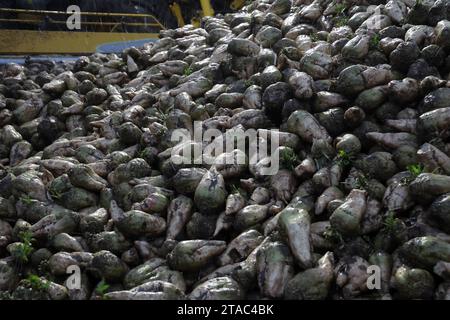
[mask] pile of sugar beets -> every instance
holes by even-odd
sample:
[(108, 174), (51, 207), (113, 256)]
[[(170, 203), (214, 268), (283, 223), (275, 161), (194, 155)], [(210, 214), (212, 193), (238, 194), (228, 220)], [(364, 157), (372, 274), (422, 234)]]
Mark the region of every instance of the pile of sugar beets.
[[(9, 64), (2, 67), (0, 87), (0, 297), (8, 299), (450, 299), (450, 0), (411, 0), (255, 0), (237, 13), (203, 19), (202, 28), (187, 27), (162, 31), (160, 40), (140, 48), (129, 48), (121, 54), (95, 54), (64, 63), (27, 61), (24, 65)], [(202, 121), (202, 129), (217, 129), (224, 133), (212, 143), (224, 144), (232, 131), (254, 129), (261, 133), (278, 128), (280, 169), (273, 177), (262, 174), (270, 159), (236, 150), (216, 156), (221, 160), (246, 156), (246, 163), (180, 164), (170, 155), (178, 148), (206, 147), (207, 143), (190, 141), (179, 144), (170, 140), (175, 129), (192, 130), (194, 121)]]

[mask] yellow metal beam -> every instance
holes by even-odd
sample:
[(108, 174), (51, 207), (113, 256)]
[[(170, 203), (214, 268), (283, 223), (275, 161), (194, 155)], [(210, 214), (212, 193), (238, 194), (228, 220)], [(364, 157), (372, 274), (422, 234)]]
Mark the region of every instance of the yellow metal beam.
[(170, 9), (173, 15), (176, 17), (179, 28), (185, 26), (185, 22), (182, 14), (180, 5), (178, 3), (174, 2), (174, 3), (170, 5)]
[(210, 0), (200, 0), (201, 8), (202, 6), (203, 16), (214, 16), (214, 10), (211, 4)]
[(124, 33), (102, 32), (78, 32), (56, 31), (13, 30), (1, 30), (0, 35), (0, 54), (86, 54), (95, 52), (98, 46), (106, 43), (148, 39), (158, 39), (159, 34), (149, 33)]

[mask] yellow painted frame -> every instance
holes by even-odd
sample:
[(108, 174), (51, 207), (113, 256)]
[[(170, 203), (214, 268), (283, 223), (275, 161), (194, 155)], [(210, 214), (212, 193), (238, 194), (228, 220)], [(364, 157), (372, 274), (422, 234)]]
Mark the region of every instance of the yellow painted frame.
[(125, 33), (103, 32), (81, 32), (59, 31), (45, 31), (23, 30), (0, 30), (0, 54), (86, 54), (95, 52), (98, 46), (106, 43), (148, 39), (156, 39), (160, 36), (155, 33)]

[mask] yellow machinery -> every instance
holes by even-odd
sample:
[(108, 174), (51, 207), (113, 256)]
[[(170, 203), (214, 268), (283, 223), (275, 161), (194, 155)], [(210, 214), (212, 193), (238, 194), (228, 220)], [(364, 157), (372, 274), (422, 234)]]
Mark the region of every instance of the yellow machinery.
[[(84, 11), (80, 13), (82, 30), (69, 30), (66, 23), (74, 12), (12, 8), (0, 8), (0, 55), (58, 54), (86, 54), (102, 50), (98, 48), (108, 47), (111, 52), (118, 51), (127, 46), (138, 45), (158, 39), (160, 31), (173, 26), (166, 23), (167, 17), (162, 18), (150, 13), (133, 13)], [(179, 0), (169, 5), (170, 14), (177, 26), (184, 26), (187, 22), (199, 27), (201, 16), (212, 16), (216, 13), (210, 0)], [(244, 4), (245, 0), (229, 0), (228, 8), (234, 10), (240, 9)], [(186, 18), (186, 5), (193, 12), (192, 1), (199, 1), (197, 13)]]
[[(94, 31), (55, 31), (19, 29), (2, 29), (0, 32), (0, 54), (82, 54), (95, 52), (99, 46), (107, 43), (128, 42), (136, 40), (154, 39), (158, 39), (158, 33), (134, 32), (121, 32), (116, 29), (124, 27), (123, 23), (113, 22), (85, 21), (84, 25), (90, 27)], [(65, 12), (37, 10), (13, 9), (8, 9), (0, 8), (0, 12), (14, 12), (19, 14), (20, 18), (14, 19), (0, 19), (0, 21), (5, 20), (12, 22), (34, 26), (36, 27), (43, 22), (43, 17), (50, 18), (50, 23), (64, 27), (67, 21), (52, 19), (52, 16), (67, 16)], [(140, 26), (156, 28), (158, 30), (162, 30), (166, 28), (159, 22), (157, 18), (151, 15), (141, 14), (128, 14), (83, 12), (82, 15), (90, 17), (106, 17), (123, 16), (143, 21), (126, 23), (126, 26)], [(24, 19), (23, 13), (28, 14), (30, 18)]]

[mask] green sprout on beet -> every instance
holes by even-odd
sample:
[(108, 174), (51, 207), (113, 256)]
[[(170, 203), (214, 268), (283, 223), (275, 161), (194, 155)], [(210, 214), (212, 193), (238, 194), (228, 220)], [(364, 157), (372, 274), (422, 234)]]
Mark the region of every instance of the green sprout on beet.
[(34, 251), (32, 243), (35, 240), (33, 239), (31, 231), (23, 231), (19, 233), (20, 244), (19, 242), (17, 249), (14, 254), (17, 260), (22, 263), (26, 263), (29, 261), (29, 257), (32, 252)]
[(297, 156), (293, 150), (289, 148), (285, 148), (280, 151), (280, 163), (283, 168), (293, 171), (295, 167), (299, 164), (299, 161)]
[(95, 292), (102, 298), (100, 299), (104, 299), (106, 298), (105, 295), (110, 286), (109, 283), (108, 285), (104, 279), (102, 279), (97, 286), (95, 290)]

